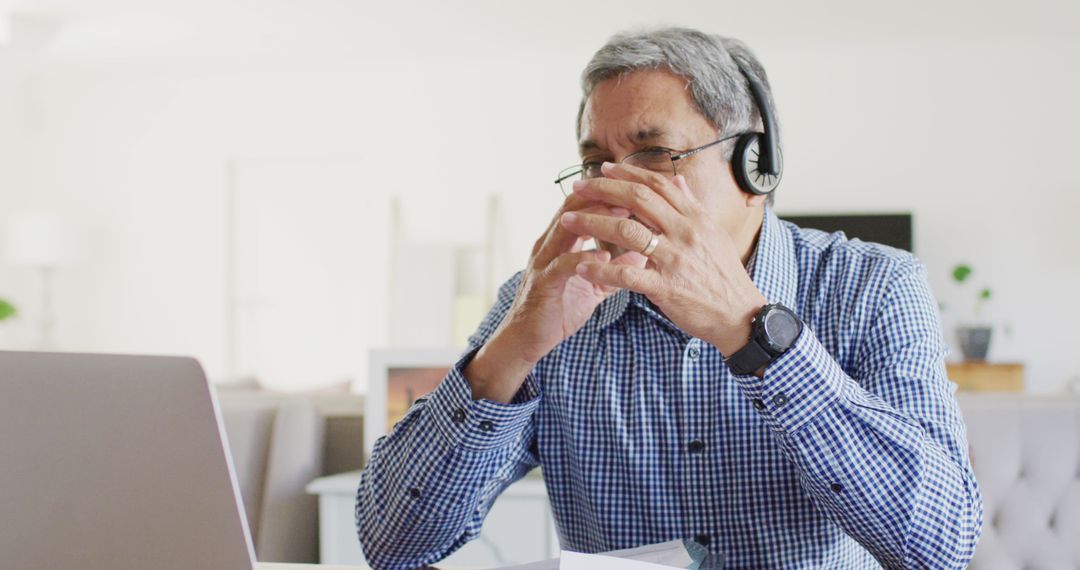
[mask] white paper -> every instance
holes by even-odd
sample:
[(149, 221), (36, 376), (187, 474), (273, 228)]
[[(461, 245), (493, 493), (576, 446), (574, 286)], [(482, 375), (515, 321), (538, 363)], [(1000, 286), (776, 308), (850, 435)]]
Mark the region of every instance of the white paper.
[(586, 554), (567, 551), (562, 551), (560, 561), (560, 570), (671, 570), (671, 567), (655, 563), (596, 554)]
[(670, 567), (686, 568), (694, 561), (681, 540), (676, 539), (668, 542), (603, 553), (606, 556), (652, 563)]
[(556, 558), (506, 567), (497, 570), (559, 570), (560, 559)]
[[(572, 566), (564, 566), (567, 555), (572, 559), (569, 563), (580, 570), (598, 570), (622, 568), (641, 570), (669, 570), (673, 568), (687, 568), (693, 561), (680, 539), (667, 542), (609, 552), (599, 555), (590, 555), (566, 551), (562, 552), (563, 559), (552, 559), (507, 567), (500, 570), (565, 570)], [(587, 569), (580, 560), (582, 556), (612, 559), (615, 564), (624, 561), (632, 562), (635, 566), (606, 566), (602, 569), (592, 562), (586, 561)], [(639, 562), (644, 566), (636, 566)]]

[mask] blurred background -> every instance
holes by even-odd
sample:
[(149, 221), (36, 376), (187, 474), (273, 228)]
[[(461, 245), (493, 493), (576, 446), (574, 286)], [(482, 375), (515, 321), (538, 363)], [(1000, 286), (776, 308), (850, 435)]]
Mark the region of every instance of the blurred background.
[[(1080, 4), (1074, 0), (716, 1), (372, 2), (337, 0), (0, 0), (0, 349), (194, 355), (218, 386), (230, 447), (259, 560), (362, 563), (353, 523), (359, 469), (372, 446), (416, 398), (438, 383), (491, 303), (498, 285), (518, 271), (562, 200), (554, 175), (577, 160), (574, 126), (581, 68), (610, 35), (629, 27), (683, 25), (744, 39), (768, 69), (782, 129), (786, 174), (775, 198), (778, 214), (911, 249), (926, 264), (951, 347), (949, 375), (964, 391), (1008, 393), (960, 395), (988, 520), (974, 567), (1063, 567), (1080, 559), (1075, 539), (1080, 518), (1080, 397), (1080, 365), (1074, 357), (1080, 320), (1080, 171), (1074, 167), (1080, 150)], [(479, 539), (444, 561), (450, 567), (492, 567), (556, 557), (559, 546), (541, 476), (535, 471), (502, 494)]]
[(926, 263), (951, 345), (958, 327), (974, 323), (993, 328), (988, 361), (1022, 364), (1023, 390), (1051, 394), (1080, 386), (1080, 366), (1075, 359), (1080, 281), (1080, 175), (1075, 167), (1080, 127), (1080, 4), (1072, 0), (863, 2), (855, 0), (732, 2), (359, 2), (340, 0), (0, 0), (0, 300), (0, 348), (195, 355), (216, 382), (252, 382), (277, 391), (367, 390), (370, 349), (460, 346), (489, 305), (496, 287), (520, 268), (563, 197), (552, 182), (556, 171), (577, 161), (574, 133), (581, 68), (610, 35), (627, 27), (678, 24), (741, 38), (753, 47), (769, 73), (781, 122), (786, 166), (775, 207), (784, 215), (910, 214), (912, 250)]

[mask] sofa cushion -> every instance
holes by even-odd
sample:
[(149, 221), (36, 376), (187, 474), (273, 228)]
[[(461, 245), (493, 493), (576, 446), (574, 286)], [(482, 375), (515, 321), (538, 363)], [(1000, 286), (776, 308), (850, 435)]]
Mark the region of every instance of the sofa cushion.
[(257, 557), (264, 562), (318, 562), (317, 498), (304, 492), (310, 481), (322, 476), (360, 468), (362, 452), (362, 421), (363, 398), (348, 394), (319, 394), (293, 395), (257, 390), (218, 386), (218, 393), (226, 432)]
[(250, 531), (255, 544), (259, 543), (258, 531), (262, 505), (263, 488), (266, 475), (273, 424), (277, 413), (278, 403), (271, 401), (248, 401), (222, 398), (221, 405), (223, 421)]
[(983, 496), (984, 523), (982, 536), (970, 568), (981, 570), (995, 568), (1080, 568), (1080, 398), (1072, 397), (1057, 398), (993, 394), (961, 394), (958, 398), (965, 417), (974, 469)]

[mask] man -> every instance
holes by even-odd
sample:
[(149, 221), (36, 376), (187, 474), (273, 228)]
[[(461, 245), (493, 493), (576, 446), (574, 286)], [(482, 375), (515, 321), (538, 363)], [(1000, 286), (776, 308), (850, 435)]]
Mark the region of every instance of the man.
[[(436, 562), (478, 535), (484, 516), (500, 492), (531, 469), (542, 465), (562, 546), (575, 551), (598, 552), (682, 538), (697, 540), (729, 568), (963, 567), (972, 555), (981, 529), (981, 502), (967, 453), (965, 429), (945, 373), (940, 323), (922, 266), (908, 253), (782, 223), (771, 210), (768, 191), (736, 179), (746, 147), (733, 138), (762, 128), (771, 99), (764, 71), (744, 44), (681, 28), (616, 36), (595, 55), (583, 74), (584, 97), (578, 123), (582, 175), (545, 234), (537, 241), (526, 269), (506, 283), (466, 354), (427, 398), (417, 402), (389, 436), (379, 441), (361, 480), (357, 508), (359, 534), (370, 563), (377, 569), (403, 569)], [(588, 236), (604, 246), (583, 251)], [(766, 154), (760, 137), (750, 150)]]

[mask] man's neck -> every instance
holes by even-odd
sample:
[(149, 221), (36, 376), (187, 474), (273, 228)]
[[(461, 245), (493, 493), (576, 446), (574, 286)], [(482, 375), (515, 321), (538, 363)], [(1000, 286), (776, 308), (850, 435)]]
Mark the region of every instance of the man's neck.
[(746, 221), (743, 227), (738, 230), (737, 235), (731, 235), (735, 246), (740, 255), (743, 266), (749, 268), (749, 263), (756, 249), (759, 237), (763, 228), (765, 211), (763, 207), (762, 209), (755, 209), (757, 213), (752, 213), (746, 217)]

